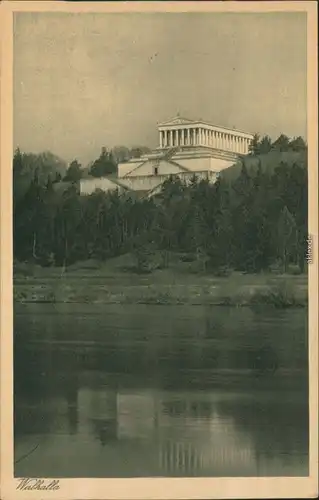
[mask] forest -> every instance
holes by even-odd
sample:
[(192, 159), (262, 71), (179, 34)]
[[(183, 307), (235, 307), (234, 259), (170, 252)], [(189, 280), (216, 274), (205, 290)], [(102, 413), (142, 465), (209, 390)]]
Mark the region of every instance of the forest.
[[(306, 268), (307, 236), (307, 145), (301, 137), (290, 139), (283, 134), (273, 143), (268, 136), (262, 137), (255, 135), (248, 155), (221, 175), (215, 184), (197, 180), (195, 176), (187, 185), (177, 177), (171, 177), (163, 185), (161, 192), (152, 198), (140, 198), (133, 192), (126, 193), (97, 191), (89, 196), (79, 196), (78, 182), (85, 170), (76, 159), (69, 166), (50, 153), (35, 156), (16, 149), (13, 160), (13, 234), (15, 262), (37, 263), (42, 266), (68, 266), (76, 262), (92, 259), (103, 261), (115, 256), (130, 253), (135, 257), (137, 272), (149, 272), (155, 255), (160, 257), (157, 266), (169, 269), (171, 256), (175, 251), (185, 259), (197, 261), (201, 271), (218, 275), (235, 270), (247, 273), (267, 272), (276, 265), (285, 273), (291, 265), (301, 274)], [(102, 148), (101, 154), (86, 170), (86, 175), (115, 175), (117, 162), (128, 159), (129, 155), (120, 158), (112, 151)], [(139, 150), (130, 153), (137, 156), (144, 151)]]

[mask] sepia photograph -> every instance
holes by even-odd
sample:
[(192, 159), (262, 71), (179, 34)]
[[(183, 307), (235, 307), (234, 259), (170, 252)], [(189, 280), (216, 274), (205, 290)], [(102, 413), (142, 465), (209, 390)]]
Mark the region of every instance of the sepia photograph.
[[(243, 9), (220, 8), (223, 2), (212, 2), (209, 10), (162, 7), (131, 9), (128, 1), (117, 9), (16, 9), (12, 14), (12, 136), (8, 177), (12, 190), (10, 226), (13, 253), (8, 258), (12, 282), (12, 467), (17, 494), (61, 494), (65, 479), (130, 479), (287, 478), (311, 477), (310, 446), (310, 305), (317, 234), (309, 228), (310, 189), (318, 191), (312, 171), (316, 166), (316, 138), (310, 152), (309, 97), (309, 2), (295, 2), (299, 8), (273, 10)], [(311, 215), (317, 220), (317, 205), (312, 205)]]

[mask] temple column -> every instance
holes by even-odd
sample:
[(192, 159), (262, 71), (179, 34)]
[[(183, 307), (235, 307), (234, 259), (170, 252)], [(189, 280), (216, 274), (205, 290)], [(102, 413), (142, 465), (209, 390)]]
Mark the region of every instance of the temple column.
[(169, 132), (169, 146), (172, 147), (173, 145), (173, 132), (171, 129)]
[(190, 130), (188, 127), (187, 132), (187, 144), (189, 147), (190, 143)]

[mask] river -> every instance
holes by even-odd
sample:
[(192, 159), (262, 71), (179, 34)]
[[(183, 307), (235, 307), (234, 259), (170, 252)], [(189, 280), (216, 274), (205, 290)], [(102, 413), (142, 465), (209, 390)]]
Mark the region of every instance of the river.
[(131, 306), (93, 304), (20, 304), (15, 307), (14, 322), (15, 378), (15, 477), (207, 477), (308, 476), (308, 456), (307, 311), (303, 309), (286, 310), (215, 307)]

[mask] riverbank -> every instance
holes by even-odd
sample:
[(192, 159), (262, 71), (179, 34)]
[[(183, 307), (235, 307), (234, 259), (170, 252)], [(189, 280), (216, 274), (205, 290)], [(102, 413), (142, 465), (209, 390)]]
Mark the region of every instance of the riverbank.
[(93, 303), (116, 304), (185, 305), (220, 305), (241, 307), (248, 306), (268, 305), (279, 308), (298, 307), (306, 307), (308, 300), (307, 274), (292, 275), (272, 274), (244, 274), (233, 272), (229, 276), (221, 277), (197, 273), (192, 273), (182, 268), (177, 268), (162, 270), (157, 270), (147, 274), (137, 274), (124, 267), (122, 262), (113, 262), (100, 265), (93, 262), (85, 263), (64, 270), (57, 268), (49, 268), (45, 269), (37, 267), (28, 268), (28, 272), (16, 272), (14, 276), (14, 301), (21, 303)]

